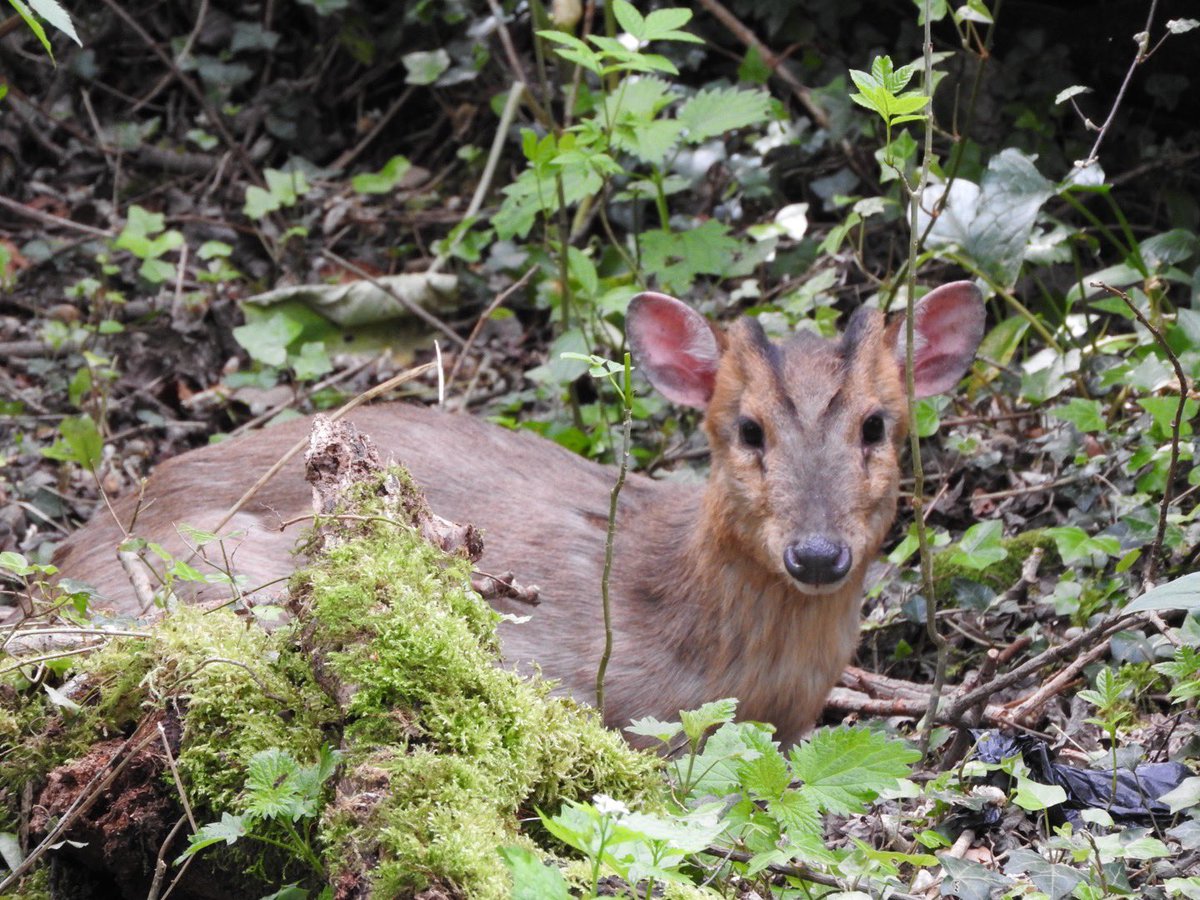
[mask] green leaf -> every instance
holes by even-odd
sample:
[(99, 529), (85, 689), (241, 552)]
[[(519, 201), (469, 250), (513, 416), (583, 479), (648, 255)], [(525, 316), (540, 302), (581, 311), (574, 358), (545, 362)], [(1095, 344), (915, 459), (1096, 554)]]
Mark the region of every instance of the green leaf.
[[(1179, 398), (1173, 397), (1142, 397), (1135, 402), (1150, 414), (1156, 426), (1164, 436), (1171, 434), (1175, 417), (1180, 404)], [(1180, 432), (1181, 437), (1191, 436), (1192, 431), (1190, 420), (1194, 419), (1200, 406), (1195, 400), (1189, 398), (1185, 400)]]
[(451, 63), (450, 57), (446, 50), (440, 48), (432, 51), (418, 51), (405, 54), (401, 58), (407, 72), (406, 83), (412, 85), (432, 85), (450, 67)]
[(1125, 612), (1131, 613), (1149, 610), (1159, 610), (1174, 609), (1195, 610), (1200, 609), (1200, 572), (1193, 572), (1148, 590), (1125, 608)]
[(1112, 536), (1089, 536), (1083, 529), (1073, 526), (1047, 528), (1045, 532), (1055, 540), (1056, 548), (1066, 565), (1089, 559), (1095, 555), (1118, 556), (1121, 551), (1120, 540)]
[(52, 459), (73, 462), (89, 470), (94, 470), (102, 458), (103, 440), (96, 423), (88, 416), (83, 416), (66, 418), (59, 424), (60, 441), (42, 451), (43, 455)]
[(1064, 803), (1067, 798), (1066, 791), (1061, 786), (1042, 784), (1019, 774), (1016, 778), (1017, 788), (1012, 800), (1020, 807), (1028, 811), (1040, 811)]
[(623, 729), (627, 733), (640, 736), (651, 737), (663, 743), (668, 743), (677, 735), (682, 733), (683, 727), (680, 722), (665, 722), (649, 716), (633, 720), (631, 724)]
[(1052, 863), (1035, 851), (1024, 848), (1015, 848), (1010, 851), (1009, 857), (1004, 866), (1005, 873), (1013, 876), (1024, 875), (1051, 900), (1062, 900), (1074, 891), (1075, 886), (1085, 881), (1085, 875), (1067, 865)]
[(1094, 433), (1104, 431), (1107, 426), (1102, 407), (1099, 401), (1076, 397), (1070, 400), (1067, 404), (1056, 407), (1051, 410), (1051, 415), (1070, 423), (1079, 431), (1083, 433)]
[(509, 870), (513, 884), (511, 896), (513, 900), (570, 900), (571, 896), (568, 885), (558, 868), (553, 865), (545, 865), (542, 859), (533, 851), (525, 847), (511, 846), (499, 848), (499, 852)]
[(776, 748), (766, 748), (754, 759), (745, 761), (738, 772), (742, 787), (756, 799), (772, 801), (780, 798), (788, 787), (791, 777), (785, 758)]
[(939, 857), (948, 879), (942, 886), (943, 896), (957, 897), (961, 900), (989, 900), (1014, 883), (1012, 879), (975, 862), (947, 855)]
[(67, 35), (79, 46), (83, 46), (82, 42), (78, 36), (68, 13), (56, 0), (28, 0), (29, 6), (44, 20), (53, 27)]
[[(960, 178), (955, 181), (942, 214), (934, 221), (930, 234), (930, 242), (936, 246), (958, 245), (980, 268), (1004, 288), (1011, 288), (1020, 272), (1039, 212), (1046, 201), (1055, 194), (1055, 186), (1037, 171), (1033, 158), (1014, 148), (1007, 148), (992, 158), (978, 186)], [(946, 189), (941, 185), (933, 185), (923, 198), (922, 207), (928, 208)], [(919, 226), (924, 229), (929, 221), (925, 217)]]
[(805, 790), (822, 809), (838, 814), (848, 814), (862, 810), (863, 806), (883, 791), (896, 787), (897, 781), (909, 775), (909, 765), (920, 758), (920, 753), (901, 742), (862, 728), (819, 729), (807, 742), (791, 749), (793, 773), (805, 783)]
[(655, 274), (665, 289), (686, 292), (698, 274), (721, 275), (730, 266), (739, 248), (739, 242), (729, 234), (729, 226), (711, 219), (691, 229), (680, 233), (670, 233), (658, 229), (642, 234), (643, 264), (647, 271)]
[(243, 816), (235, 816), (223, 811), (220, 822), (206, 824), (195, 833), (189, 836), (189, 845), (182, 855), (176, 860), (176, 865), (196, 854), (207, 847), (223, 841), (228, 845), (232, 845), (236, 841), (247, 834)]
[(37, 38), (53, 62), (54, 58), (51, 45), (40, 22), (34, 15), (28, 6), (21, 0), (9, 0), (10, 3)]
[(288, 356), (287, 347), (303, 332), (303, 325), (290, 316), (281, 313), (268, 315), (232, 329), (234, 337), (253, 359), (266, 365), (280, 367), (286, 364)]
[(668, 8), (654, 11), (645, 17), (643, 29), (644, 40), (670, 40), (697, 43), (703, 43), (702, 39), (694, 35), (678, 30), (690, 21), (693, 15), (691, 10), (683, 8)]
[(731, 88), (704, 89), (683, 104), (678, 113), (678, 120), (685, 129), (684, 138), (688, 143), (699, 144), (730, 131), (766, 122), (770, 115), (770, 98), (765, 90), (739, 90)]
[(940, 426), (939, 405), (931, 398), (920, 398), (913, 406), (913, 422), (917, 435), (922, 438), (926, 438), (935, 434)]
[(711, 728), (732, 722), (736, 710), (737, 700), (732, 698), (707, 702), (695, 710), (680, 711), (680, 718), (683, 730), (692, 744), (697, 744), (702, 736)]
[(645, 33), (645, 19), (628, 0), (613, 0), (613, 12), (620, 27), (634, 37), (640, 40), (646, 40)]
[(358, 193), (371, 194), (381, 194), (391, 192), (411, 168), (411, 163), (407, 158), (401, 155), (395, 155), (378, 171), (374, 173), (364, 173), (354, 176), (351, 181), (353, 189)]
[(1191, 809), (1200, 805), (1200, 777), (1195, 776), (1184, 779), (1176, 788), (1160, 796), (1159, 800), (1168, 805), (1172, 814)]
[(1002, 544), (1003, 526), (1000, 521), (993, 520), (972, 525), (964, 534), (959, 544), (959, 549), (952, 554), (951, 563), (975, 570), (982, 570), (995, 563), (1007, 558), (1008, 554)]

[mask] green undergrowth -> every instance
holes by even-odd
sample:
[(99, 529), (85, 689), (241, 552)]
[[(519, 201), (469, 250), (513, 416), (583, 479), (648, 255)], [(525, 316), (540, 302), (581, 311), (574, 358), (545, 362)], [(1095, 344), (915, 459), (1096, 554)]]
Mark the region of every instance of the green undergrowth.
[(327, 867), (336, 881), (338, 871), (369, 871), (374, 896), (402, 896), (442, 883), (472, 897), (509, 896), (508, 880), (495, 848), (524, 841), (519, 822), (537, 809), (555, 809), (565, 799), (587, 799), (599, 791), (634, 801), (654, 801), (662, 789), (659, 758), (630, 749), (617, 734), (604, 729), (593, 712), (549, 695), (546, 682), (524, 679), (497, 666), (496, 615), (470, 590), (466, 564), (448, 559), (411, 530), (373, 523), (355, 540), (335, 548), (296, 579), (315, 653), (334, 680), (348, 687), (344, 701), (345, 782), (363, 791), (326, 811)]
[[(311, 887), (358, 878), (374, 896), (406, 896), (431, 887), (470, 897), (508, 897), (509, 877), (497, 850), (507, 845), (537, 846), (520, 824), (557, 809), (564, 799), (585, 800), (600, 792), (655, 809), (664, 791), (661, 758), (632, 749), (585, 707), (550, 695), (551, 685), (499, 668), (498, 617), (470, 588), (467, 565), (430, 546), (413, 528), (376, 519), (295, 578), (296, 625), (266, 632), (227, 610), (176, 609), (149, 629), (145, 638), (117, 638), (75, 667), (85, 689), (67, 695), (11, 680), (0, 698), (0, 798), (2, 831), (17, 832), (21, 795), (28, 781), (38, 790), (51, 770), (85, 754), (98, 741), (128, 738), (148, 716), (182, 724), (176, 765), (201, 828), (187, 854), (203, 853), (209, 863), (280, 884), (298, 879)], [(330, 759), (328, 775), (304, 775), (318, 758)], [(172, 773), (162, 772), (163, 786), (175, 792)]]
[(934, 554), (932, 560), (934, 585), (939, 600), (951, 597), (956, 579), (966, 579), (984, 585), (997, 593), (1007, 590), (1020, 580), (1024, 563), (1036, 549), (1040, 549), (1044, 554), (1042, 568), (1049, 570), (1061, 564), (1055, 540), (1045, 529), (1035, 529), (1012, 536), (998, 538), (996, 544), (1005, 551), (1003, 556), (982, 566), (964, 560), (961, 551), (955, 546)]

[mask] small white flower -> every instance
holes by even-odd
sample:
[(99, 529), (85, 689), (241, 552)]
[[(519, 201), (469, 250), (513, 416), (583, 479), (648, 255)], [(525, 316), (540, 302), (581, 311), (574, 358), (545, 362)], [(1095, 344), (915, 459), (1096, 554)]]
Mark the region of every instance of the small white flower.
[(610, 816), (617, 818), (629, 814), (630, 810), (625, 804), (605, 794), (598, 794), (593, 796), (593, 805), (602, 816)]

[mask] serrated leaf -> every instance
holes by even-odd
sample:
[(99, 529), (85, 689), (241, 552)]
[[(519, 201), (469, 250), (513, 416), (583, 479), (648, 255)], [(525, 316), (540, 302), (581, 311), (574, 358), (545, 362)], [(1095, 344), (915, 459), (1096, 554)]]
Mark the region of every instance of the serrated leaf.
[(644, 39), (645, 19), (628, 0), (613, 0), (613, 11), (616, 19), (621, 28), (639, 40)]
[(683, 730), (692, 743), (697, 743), (706, 731), (713, 727), (731, 722), (736, 712), (737, 700), (733, 698), (728, 698), (708, 702), (693, 710), (680, 711), (680, 719)]
[(8, 0), (27, 26), (37, 38), (52, 61), (54, 60), (52, 47), (40, 22), (23, 0)]
[(82, 42), (78, 36), (68, 13), (56, 0), (28, 0), (29, 6), (43, 19), (53, 27), (64, 33), (79, 46), (83, 46)]
[(740, 90), (730, 88), (702, 90), (686, 102), (679, 110), (678, 119), (685, 129), (685, 140), (693, 144), (698, 144), (733, 130), (765, 122), (769, 117), (769, 95), (764, 91)]
[(895, 787), (897, 780), (909, 775), (909, 765), (920, 758), (920, 754), (900, 741), (893, 740), (863, 728), (820, 729), (806, 742), (791, 750), (793, 774), (804, 782), (806, 792), (821, 808), (834, 813), (847, 814), (859, 811), (882, 791)]
[(230, 845), (247, 834), (243, 817), (232, 815), (227, 812), (222, 812), (221, 821), (204, 825), (195, 833), (189, 836), (189, 846), (175, 862), (178, 864), (209, 846), (222, 842)]
[(739, 778), (744, 789), (756, 799), (770, 800), (777, 799), (785, 792), (791, 780), (791, 776), (785, 759), (779, 751), (773, 747), (762, 748), (759, 756), (743, 763), (739, 771)]

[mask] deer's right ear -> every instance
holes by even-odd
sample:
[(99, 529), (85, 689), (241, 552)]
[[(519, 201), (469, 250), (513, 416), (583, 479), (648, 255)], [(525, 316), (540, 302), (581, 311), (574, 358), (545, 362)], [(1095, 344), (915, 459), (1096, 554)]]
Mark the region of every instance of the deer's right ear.
[(704, 409), (712, 396), (721, 353), (721, 344), (717, 334), (703, 316), (678, 300), (662, 294), (647, 292), (634, 296), (627, 311), (626, 330), (633, 356), (644, 374), (657, 390), (673, 402)]

